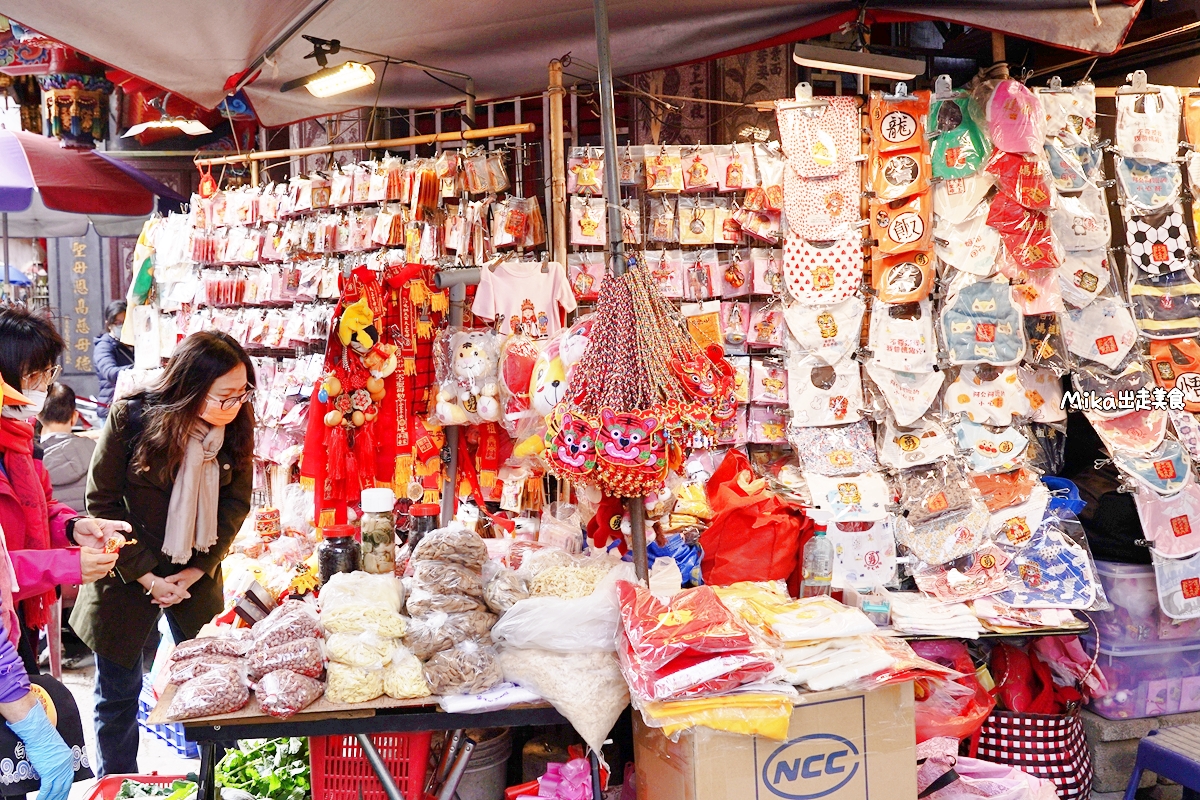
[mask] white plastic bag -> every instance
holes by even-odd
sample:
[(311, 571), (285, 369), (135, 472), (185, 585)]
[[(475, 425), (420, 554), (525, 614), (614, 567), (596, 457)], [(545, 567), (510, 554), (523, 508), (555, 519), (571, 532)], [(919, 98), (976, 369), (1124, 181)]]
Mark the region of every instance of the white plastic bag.
[(535, 597), (517, 602), (500, 619), (491, 630), (493, 640), (498, 644), (510, 647), (543, 649), (565, 652), (615, 651), (621, 622), (619, 603), (615, 585), (618, 580), (635, 581), (633, 564), (622, 562), (605, 576), (590, 596), (574, 599)]

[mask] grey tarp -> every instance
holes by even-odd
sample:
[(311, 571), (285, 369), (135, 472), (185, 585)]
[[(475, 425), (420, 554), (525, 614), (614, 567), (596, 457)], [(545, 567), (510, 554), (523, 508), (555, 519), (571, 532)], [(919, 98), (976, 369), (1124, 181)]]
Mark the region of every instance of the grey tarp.
[[(589, 0), (170, 0), (129, 0), (98, 4), (91, 0), (0, 0), (0, 13), (80, 51), (211, 109), (221, 101), (229, 84), (289, 28), (315, 6), (322, 8), (297, 32), (340, 41), (345, 45), (473, 75), (480, 101), (543, 91), (548, 60), (570, 53), (595, 62), (593, 6)], [(609, 0), (613, 68), (615, 74), (628, 74), (698, 60), (792, 34), (813, 35), (857, 14), (859, 2), (762, 0)], [(1143, 1), (1096, 0), (1099, 25), (1087, 0), (883, 0), (869, 3), (870, 11), (949, 21), (1086, 52), (1108, 53), (1118, 49)], [(296, 35), (277, 52), (246, 91), (262, 123), (271, 126), (375, 103), (377, 85), (323, 100), (301, 90), (280, 94), (279, 84), (315, 70), (309, 44)], [(378, 101), (384, 107), (427, 107), (457, 103), (461, 96), (417, 71), (390, 67)], [(330, 58), (330, 65), (365, 57), (342, 54)]]

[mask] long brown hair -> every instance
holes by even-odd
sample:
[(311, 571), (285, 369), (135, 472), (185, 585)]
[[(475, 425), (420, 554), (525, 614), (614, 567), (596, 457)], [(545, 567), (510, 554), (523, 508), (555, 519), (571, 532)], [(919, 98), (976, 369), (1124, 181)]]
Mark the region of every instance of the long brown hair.
[[(239, 363), (245, 366), (249, 385), (253, 388), (255, 375), (253, 363), (239, 343), (223, 332), (206, 331), (193, 334), (180, 343), (156, 386), (143, 394), (143, 430), (133, 454), (135, 470), (164, 469), (172, 475), (182, 462), (191, 430), (203, 412), (207, 396), (214, 381), (234, 369)], [(235, 419), (225, 427), (225, 437), (222, 449), (238, 462), (250, 459), (253, 451), (254, 411), (251, 403), (244, 403)]]

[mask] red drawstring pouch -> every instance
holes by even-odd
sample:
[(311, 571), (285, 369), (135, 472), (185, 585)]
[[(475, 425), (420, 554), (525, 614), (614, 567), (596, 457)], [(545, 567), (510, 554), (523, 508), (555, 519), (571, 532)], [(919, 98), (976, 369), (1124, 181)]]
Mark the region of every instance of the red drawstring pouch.
[(800, 506), (783, 500), (766, 490), (764, 482), (755, 478), (745, 454), (737, 450), (729, 450), (707, 485), (707, 496), (715, 515), (706, 531), (700, 536), (704, 555), (701, 567), (705, 584), (726, 585), (741, 581), (787, 580), (794, 595), (798, 589), (801, 547), (804, 539), (812, 535), (813, 525)]

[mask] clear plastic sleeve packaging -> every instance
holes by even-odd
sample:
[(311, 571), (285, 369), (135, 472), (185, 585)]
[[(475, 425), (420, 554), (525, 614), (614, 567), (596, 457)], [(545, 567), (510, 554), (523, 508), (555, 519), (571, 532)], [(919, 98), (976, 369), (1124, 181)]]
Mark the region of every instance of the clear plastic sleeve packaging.
[(174, 685), (180, 685), (211, 670), (224, 667), (237, 667), (246, 670), (246, 657), (208, 654), (198, 656), (181, 661), (172, 661), (170, 665), (170, 683)]
[(475, 597), (483, 597), (484, 589), (484, 579), (479, 571), (454, 562), (437, 560), (420, 560), (413, 563), (413, 579), (411, 584), (413, 592), (423, 589), (430, 592), (463, 594)]
[(274, 717), (288, 718), (312, 704), (321, 697), (325, 690), (324, 683), (314, 678), (286, 669), (282, 669), (268, 673), (256, 684), (255, 693), (262, 711)]
[(426, 660), (434, 654), (452, 647), (459, 643), (474, 639), (480, 639), (488, 635), (496, 621), (496, 615), (486, 611), (472, 611), (460, 613), (448, 614), (444, 612), (434, 612), (424, 617), (412, 618), (402, 642), (422, 660)]
[(359, 634), (349, 634), (345, 633), (331, 634), (326, 641), (326, 650), (329, 660), (351, 666), (365, 667), (384, 666), (389, 663), (392, 652), (396, 645), (395, 639), (385, 638), (373, 632), (367, 632)]
[(253, 627), (254, 649), (265, 649), (296, 640), (308, 638), (318, 638), (323, 635), (319, 616), (315, 605), (304, 601), (290, 600), (280, 606)]
[(642, 587), (622, 581), (618, 583), (624, 634), (617, 647), (622, 670), (635, 698), (642, 702), (696, 697), (732, 690), (742, 685), (768, 678), (778, 670), (774, 652), (759, 642), (747, 626), (739, 621), (721, 602), (711, 588), (704, 586), (683, 591), (664, 604)]
[(486, 610), (487, 606), (482, 598), (465, 594), (432, 592), (424, 588), (414, 588), (410, 593), (406, 602), (406, 607), (410, 616), (419, 617), (435, 612), (443, 612), (447, 614)]
[(378, 605), (341, 605), (322, 612), (322, 622), (328, 633), (360, 634), (370, 632), (385, 638), (399, 638), (405, 635), (407, 624), (406, 619), (397, 612)]
[(172, 652), (171, 658), (172, 662), (179, 662), (189, 660), (199, 656), (214, 656), (241, 657), (246, 655), (254, 643), (254, 639), (247, 635), (223, 637), (203, 637), (185, 641), (178, 644)]
[(247, 657), (247, 669), (251, 681), (256, 681), (268, 673), (282, 669), (287, 669), (311, 677), (319, 677), (324, 668), (326, 658), (322, 641), (312, 637), (284, 642), (273, 647), (264, 648), (256, 647)]
[(355, 704), (368, 702), (383, 695), (383, 669), (355, 667), (333, 662), (328, 665), (327, 673), (326, 696), (330, 702), (344, 704)]
[(173, 720), (182, 720), (231, 713), (242, 709), (250, 699), (249, 687), (243, 670), (234, 666), (213, 669), (181, 685), (177, 691), (168, 710), (168, 716)]
[(321, 589), (321, 607), (322, 613), (342, 607), (368, 605), (381, 607), (399, 614), (403, 606), (402, 597), (403, 586), (400, 580), (388, 574), (375, 575), (361, 572), (335, 574)]
[(481, 569), (488, 559), (487, 549), (483, 539), (477, 534), (458, 524), (452, 524), (451, 526), (433, 531), (423, 538), (413, 551), (412, 560), (416, 562), (430, 560), (456, 563), (477, 571)]
[(431, 690), (425, 678), (422, 663), (411, 651), (404, 647), (396, 647), (390, 655), (390, 661), (383, 671), (383, 684), (385, 695), (395, 699), (411, 699), (431, 696)]
[(493, 641), (508, 647), (544, 649), (563, 652), (614, 651), (621, 623), (621, 611), (616, 589), (618, 580), (632, 581), (634, 577), (632, 564), (619, 564), (599, 583), (593, 593), (585, 597), (570, 599), (551, 597), (532, 597), (518, 602), (508, 609), (492, 629)]
[(616, 656), (610, 652), (559, 652), (537, 649), (503, 648), (499, 656), (503, 679), (536, 692), (553, 705), (571, 724), (591, 749), (598, 752), (616, 721), (631, 699)]
[[(484, 571), (485, 577), (489, 571), (494, 573), (485, 585), (483, 597), (489, 609), (495, 613), (502, 615), (512, 608), (515, 604), (529, 597), (529, 593), (525, 581), (512, 570), (502, 567), (494, 562), (490, 562), (485, 567)], [(487, 568), (494, 565), (494, 569), (490, 570)]]
[(473, 694), (487, 691), (504, 679), (495, 649), (474, 641), (464, 641), (447, 650), (435, 654), (425, 663), (424, 674), (432, 693), (439, 695)]

